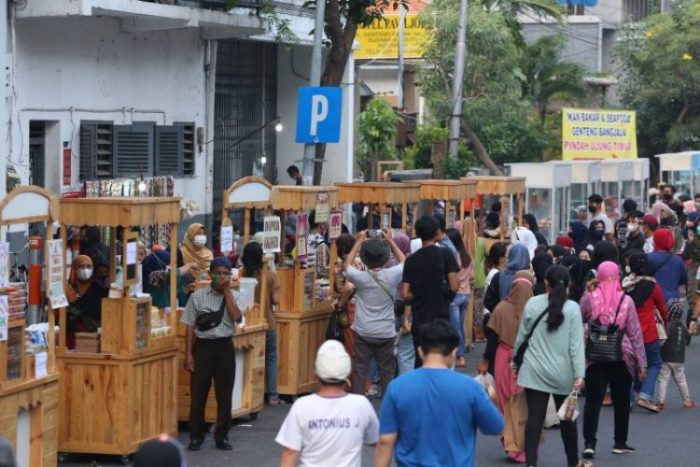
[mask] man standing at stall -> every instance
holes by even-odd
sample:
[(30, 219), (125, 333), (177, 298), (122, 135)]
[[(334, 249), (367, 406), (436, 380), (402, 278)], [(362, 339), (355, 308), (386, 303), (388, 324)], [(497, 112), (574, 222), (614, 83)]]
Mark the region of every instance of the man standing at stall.
[(217, 450), (231, 450), (232, 446), (227, 439), (231, 423), (232, 397), (235, 374), (235, 352), (233, 347), (232, 338), (235, 332), (235, 324), (241, 320), (241, 312), (233, 296), (230, 286), (232, 265), (226, 257), (217, 257), (211, 262), (210, 269), (212, 279), (211, 286), (198, 290), (191, 295), (181, 319), (181, 323), (187, 326), (185, 368), (191, 372), (191, 394), (189, 424), (190, 436), (189, 450), (194, 451), (200, 450), (205, 437), (205, 410), (212, 379), (214, 379), (217, 408), (217, 423), (214, 437)]

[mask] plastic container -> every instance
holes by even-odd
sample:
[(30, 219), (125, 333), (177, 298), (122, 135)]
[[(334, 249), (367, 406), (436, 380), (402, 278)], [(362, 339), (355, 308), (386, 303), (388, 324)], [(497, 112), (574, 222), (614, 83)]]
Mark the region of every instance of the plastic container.
[(258, 283), (257, 279), (253, 278), (241, 277), (239, 280), (239, 299), (238, 306), (244, 314), (249, 308), (253, 307), (255, 298), (255, 288)]

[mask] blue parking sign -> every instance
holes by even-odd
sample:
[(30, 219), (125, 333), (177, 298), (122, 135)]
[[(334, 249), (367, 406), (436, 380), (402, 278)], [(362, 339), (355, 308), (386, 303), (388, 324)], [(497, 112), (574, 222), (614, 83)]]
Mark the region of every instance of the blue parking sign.
[(298, 92), (297, 126), (296, 131), (296, 143), (337, 143), (340, 139), (340, 133), (342, 109), (342, 89), (338, 87), (301, 87)]

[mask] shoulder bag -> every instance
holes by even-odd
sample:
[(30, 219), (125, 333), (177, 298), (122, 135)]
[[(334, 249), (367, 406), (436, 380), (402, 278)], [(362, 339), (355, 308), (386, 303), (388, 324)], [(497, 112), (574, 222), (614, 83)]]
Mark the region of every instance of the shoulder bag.
[(205, 332), (213, 329), (219, 326), (222, 322), (226, 306), (226, 300), (224, 297), (220, 308), (215, 312), (202, 313), (197, 316), (195, 324), (197, 328), (200, 332)]
[(516, 369), (519, 370), (523, 362), (525, 353), (529, 345), (530, 340), (537, 326), (545, 315), (548, 313), (548, 309), (545, 309), (537, 318), (525, 339), (520, 345), (515, 353), (512, 358), (512, 362), (516, 365)]
[[(441, 283), (442, 293), (446, 300), (448, 304), (454, 300), (456, 293), (451, 290), (449, 285), (448, 274), (447, 276), (445, 261), (443, 256), (442, 251), (438, 250), (439, 256), (439, 267), (441, 279)], [(451, 253), (447, 247), (437, 247), (443, 249)]]
[(403, 315), (404, 309), (404, 305), (403, 301), (398, 299), (394, 299), (394, 297), (387, 288), (386, 285), (381, 282), (378, 277), (377, 277), (369, 271), (367, 272), (382, 290), (386, 293), (393, 305), (395, 317), (399, 317)]
[(623, 360), (622, 346), (623, 332), (616, 323), (619, 313), (621, 305), (626, 295), (625, 296), (624, 292), (617, 307), (614, 320), (611, 325), (604, 325), (597, 319), (588, 323), (588, 334), (585, 351), (586, 357), (589, 361), (599, 363), (607, 363), (618, 362)]

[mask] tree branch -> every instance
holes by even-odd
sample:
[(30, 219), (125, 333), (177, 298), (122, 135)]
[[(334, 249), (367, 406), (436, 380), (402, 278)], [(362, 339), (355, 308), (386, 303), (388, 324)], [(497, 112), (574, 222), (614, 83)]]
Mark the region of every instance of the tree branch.
[(474, 146), (479, 158), (484, 164), (494, 175), (503, 176), (503, 173), (493, 161), (490, 157), (486, 149), (481, 142), (478, 136), (462, 116), (461, 126), (467, 137)]

